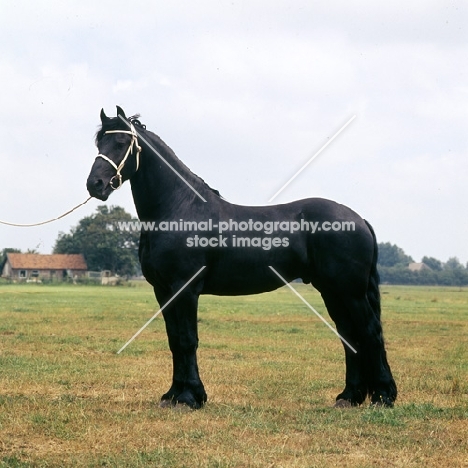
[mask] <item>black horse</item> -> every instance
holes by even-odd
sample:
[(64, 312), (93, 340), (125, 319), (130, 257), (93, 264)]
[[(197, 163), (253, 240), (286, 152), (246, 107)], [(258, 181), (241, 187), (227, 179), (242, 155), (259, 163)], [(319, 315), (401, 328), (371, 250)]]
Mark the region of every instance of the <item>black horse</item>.
[[(313, 198), (280, 205), (256, 207), (234, 205), (228, 202), (183, 164), (163, 141), (140, 123), (137, 116), (127, 118), (121, 108), (117, 107), (117, 117), (109, 118), (101, 111), (102, 125), (95, 137), (99, 152), (86, 183), (90, 195), (104, 201), (126, 180), (130, 180), (135, 206), (143, 226), (140, 239), (139, 254), (143, 274), (152, 286), (161, 307), (170, 301), (163, 311), (170, 349), (173, 357), (173, 379), (169, 391), (162, 396), (161, 406), (185, 404), (192, 408), (200, 408), (208, 399), (199, 374), (196, 355), (198, 345), (197, 310), (199, 294), (232, 295), (254, 294), (274, 290), (297, 278), (319, 290), (344, 344), (346, 360), (346, 383), (344, 391), (337, 396), (336, 406), (358, 406), (370, 395), (371, 404), (392, 407), (398, 393), (386, 357), (380, 317), (379, 279), (376, 265), (378, 252), (375, 235), (371, 226), (357, 214), (347, 207), (329, 200)], [(187, 285), (188, 280), (201, 269), (200, 273)]]

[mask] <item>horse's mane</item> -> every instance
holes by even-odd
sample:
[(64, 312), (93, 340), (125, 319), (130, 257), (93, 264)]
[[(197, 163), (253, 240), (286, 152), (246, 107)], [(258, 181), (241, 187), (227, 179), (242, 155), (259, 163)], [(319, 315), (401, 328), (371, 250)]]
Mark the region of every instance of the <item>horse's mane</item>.
[(218, 196), (222, 198), (218, 190), (215, 189), (210, 186), (199, 176), (192, 171), (191, 171), (189, 167), (185, 165), (183, 161), (181, 161), (170, 147), (157, 135), (150, 131), (146, 130), (146, 127), (137, 120), (133, 120), (132, 123), (142, 129), (147, 136), (154, 142), (156, 146), (169, 156), (171, 160), (175, 161), (178, 165), (182, 167), (192, 176), (201, 183), (203, 187), (211, 191)]
[[(209, 186), (201, 177), (194, 173), (179, 159), (171, 148), (158, 136), (152, 132), (146, 130), (146, 125), (142, 124), (139, 119), (141, 114), (135, 114), (135, 115), (128, 117), (128, 121), (136, 127), (137, 131), (143, 133), (152, 140), (166, 153), (181, 166), (185, 168), (190, 174), (202, 184), (202, 186), (208, 189), (218, 196), (222, 198), (219, 191)], [(107, 131), (119, 129), (122, 125), (119, 118), (117, 117), (108, 119), (97, 131), (95, 137), (95, 143), (97, 144)]]

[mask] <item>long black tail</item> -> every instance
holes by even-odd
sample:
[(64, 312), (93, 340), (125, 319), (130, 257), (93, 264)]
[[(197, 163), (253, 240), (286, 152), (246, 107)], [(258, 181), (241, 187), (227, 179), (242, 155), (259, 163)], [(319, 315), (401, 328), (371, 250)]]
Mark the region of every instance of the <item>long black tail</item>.
[(380, 279), (379, 274), (377, 269), (378, 253), (378, 247), (375, 233), (371, 225), (365, 220), (366, 224), (368, 227), (373, 237), (374, 245), (374, 253), (370, 273), (367, 293), (367, 297), (373, 311), (380, 322), (381, 312), (381, 306), (380, 291), (379, 287)]
[(371, 225), (366, 221), (367, 226), (372, 234), (374, 242), (374, 252), (369, 279), (367, 294), (367, 299), (378, 322), (377, 326), (379, 331), (378, 338), (381, 344), (380, 366), (380, 372), (377, 379), (375, 375), (371, 375), (369, 393), (373, 403), (380, 404), (387, 406), (392, 407), (397, 397), (397, 388), (388, 363), (385, 349), (381, 321), (381, 305), (379, 285), (380, 277), (377, 269), (378, 251), (378, 247), (375, 233)]

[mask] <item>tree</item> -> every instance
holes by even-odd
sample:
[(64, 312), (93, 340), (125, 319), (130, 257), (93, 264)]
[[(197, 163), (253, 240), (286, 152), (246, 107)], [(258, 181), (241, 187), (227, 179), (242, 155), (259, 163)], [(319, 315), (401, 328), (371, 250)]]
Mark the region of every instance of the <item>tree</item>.
[(453, 270), (451, 271), (463, 270), (464, 268), (457, 257), (450, 257), (444, 265), (444, 270)]
[(399, 265), (408, 266), (413, 260), (411, 256), (406, 255), (404, 251), (399, 247), (397, 245), (393, 245), (388, 242), (386, 243), (378, 243), (379, 254), (378, 261), (379, 266), (388, 267), (393, 267)]
[(430, 257), (424, 256), (422, 259), (422, 263), (423, 263), (435, 271), (442, 271), (443, 267), (442, 262), (434, 257)]
[(457, 257), (450, 257), (447, 261), (443, 266), (443, 270), (442, 274), (445, 282), (452, 285), (461, 286), (468, 284), (468, 270), (466, 270)]
[(13, 248), (5, 248), (1, 251), (0, 256), (0, 276), (2, 272), (7, 259), (7, 253), (21, 253), (21, 250)]
[(105, 205), (97, 206), (96, 213), (81, 219), (76, 227), (72, 228), (69, 234), (61, 232), (58, 236), (53, 251), (55, 253), (73, 254), (80, 253), (84, 255), (89, 269), (95, 271), (110, 270), (114, 273), (123, 276), (135, 275), (138, 267), (138, 254), (139, 232), (119, 230), (119, 222), (132, 220), (132, 216), (122, 208), (114, 205), (109, 208)]

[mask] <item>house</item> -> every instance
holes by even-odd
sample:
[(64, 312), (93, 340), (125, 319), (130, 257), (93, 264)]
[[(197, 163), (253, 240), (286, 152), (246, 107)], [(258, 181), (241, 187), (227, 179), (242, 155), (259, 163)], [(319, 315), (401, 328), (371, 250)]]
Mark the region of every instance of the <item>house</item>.
[(58, 280), (62, 280), (68, 278), (75, 278), (85, 276), (87, 271), (87, 264), (82, 254), (56, 254), (48, 255), (28, 253), (7, 253), (5, 262), (2, 272), (2, 276), (13, 280), (24, 281), (37, 281), (41, 279)]
[(411, 271), (416, 271), (431, 270), (431, 268), (427, 265), (424, 263), (411, 263), (408, 265), (408, 269)]

